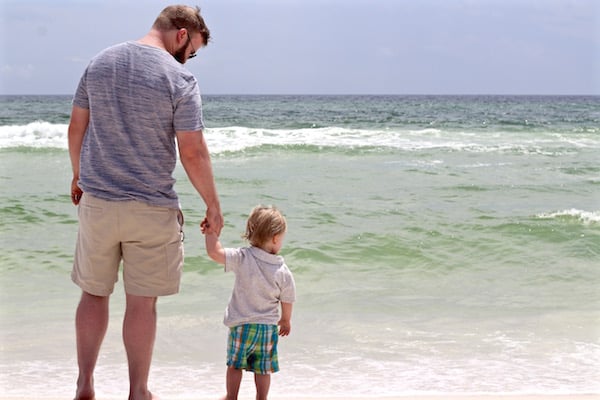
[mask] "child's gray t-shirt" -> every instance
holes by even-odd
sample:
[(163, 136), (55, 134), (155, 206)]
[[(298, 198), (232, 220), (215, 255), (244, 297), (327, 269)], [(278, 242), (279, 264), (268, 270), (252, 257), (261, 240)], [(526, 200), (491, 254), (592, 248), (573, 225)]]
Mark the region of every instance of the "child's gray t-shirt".
[(252, 323), (259, 324), (277, 325), (279, 320), (279, 302), (293, 303), (296, 297), (294, 280), (291, 272), (285, 263), (283, 257), (271, 254), (257, 247), (252, 246), (241, 248), (226, 248), (225, 272), (233, 271), (235, 275), (235, 282), (230, 301), (225, 313), (224, 324), (229, 327)]
[(79, 184), (83, 191), (106, 200), (138, 200), (153, 205), (174, 208), (180, 207), (177, 195), (173, 187), (175, 180), (172, 175), (177, 159), (175, 139), (177, 131), (199, 131), (203, 129), (202, 108), (199, 88), (195, 77), (165, 50), (135, 42), (126, 42), (108, 48), (100, 53), (90, 62), (79, 83), (73, 102), (75, 106), (90, 109), (90, 120), (82, 146)]

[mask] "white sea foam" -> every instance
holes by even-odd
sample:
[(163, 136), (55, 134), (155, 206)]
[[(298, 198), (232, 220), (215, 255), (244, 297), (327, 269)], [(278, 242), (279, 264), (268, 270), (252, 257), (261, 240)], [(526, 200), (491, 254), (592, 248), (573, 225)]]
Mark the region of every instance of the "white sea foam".
[(495, 133), (491, 134), (467, 132), (453, 132), (436, 129), (408, 130), (395, 129), (379, 130), (369, 130), (334, 127), (295, 129), (257, 129), (242, 127), (210, 128), (206, 134), (211, 150), (217, 153), (243, 150), (264, 145), (286, 146), (295, 145), (311, 145), (323, 147), (333, 147), (350, 148), (373, 147), (397, 149), (411, 151), (445, 149), (451, 151), (462, 151), (476, 153), (501, 152), (511, 152), (522, 154), (558, 155), (584, 148), (600, 148), (600, 142), (587, 138), (565, 138), (560, 135), (548, 134), (524, 135), (512, 133)]
[(559, 211), (547, 213), (541, 213), (537, 215), (538, 218), (543, 219), (572, 218), (579, 221), (585, 224), (600, 223), (600, 211), (586, 211), (572, 208)]
[(0, 126), (0, 148), (19, 147), (46, 148), (54, 148), (67, 149), (67, 134), (68, 124), (52, 124), (48, 122), (41, 121), (37, 121), (24, 125), (16, 125)]
[[(401, 129), (387, 129), (371, 130), (334, 127), (294, 129), (269, 129), (231, 126), (206, 129), (205, 136), (212, 153), (238, 152), (262, 146), (303, 146), (308, 145), (321, 147), (354, 148), (385, 148), (409, 151), (435, 150), (460, 151), (471, 153), (493, 153), (491, 152), (526, 154), (557, 155), (576, 152), (582, 149), (600, 149), (600, 141), (585, 135), (581, 136), (574, 135), (567, 137), (557, 134), (528, 134), (493, 132), (488, 133), (456, 132), (430, 128), (417, 130)], [(22, 147), (67, 149), (67, 124), (54, 124), (42, 121), (37, 121), (24, 125), (16, 125), (0, 126), (0, 148)]]
[[(271, 393), (275, 396), (298, 396), (315, 395), (345, 398), (355, 396), (382, 396), (444, 394), (498, 394), (541, 393), (555, 394), (592, 393), (599, 390), (594, 366), (600, 355), (598, 346), (591, 344), (582, 345), (570, 354), (551, 349), (537, 357), (533, 357), (525, 350), (532, 343), (520, 343), (499, 334), (498, 338), (490, 338), (496, 351), (485, 352), (472, 349), (487, 345), (478, 339), (453, 353), (438, 352), (435, 343), (428, 343), (423, 353), (417, 354), (413, 351), (398, 352), (391, 358), (366, 357), (359, 351), (341, 351), (325, 344), (312, 349), (319, 357), (290, 352), (289, 346), (284, 346), (282, 368), (272, 379)], [(71, 358), (52, 362), (32, 361), (0, 365), (5, 374), (0, 380), (5, 397), (33, 396), (37, 398), (50, 397), (67, 397), (73, 394), (77, 362)], [(225, 378), (223, 363), (208, 363), (203, 360), (202, 353), (198, 353), (196, 361), (164, 363), (157, 359), (151, 371), (150, 387), (169, 398), (178, 399), (213, 397), (222, 394)], [(104, 357), (96, 368), (96, 390), (105, 397), (117, 398), (127, 392), (127, 369), (125, 360), (110, 360)], [(254, 393), (254, 384), (250, 374), (246, 374), (241, 387), (242, 398), (250, 398)], [(442, 350), (457, 345), (449, 339), (446, 347), (443, 342), (438, 343)], [(558, 344), (572, 349), (573, 344), (565, 342)], [(38, 379), (41, 374), (47, 378), (44, 384)], [(48, 381), (52, 382), (52, 389), (48, 391)]]

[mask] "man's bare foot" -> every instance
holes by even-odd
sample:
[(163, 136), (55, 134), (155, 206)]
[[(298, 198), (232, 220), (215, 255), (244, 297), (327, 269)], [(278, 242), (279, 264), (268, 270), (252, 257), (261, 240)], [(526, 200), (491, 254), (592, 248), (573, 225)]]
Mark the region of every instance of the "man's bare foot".
[(95, 392), (93, 386), (93, 380), (84, 383), (78, 380), (76, 394), (74, 400), (95, 400)]
[(77, 396), (73, 399), (76, 400), (95, 400), (95, 396), (93, 395), (91, 396)]
[(93, 390), (89, 391), (80, 391), (78, 390), (74, 399), (75, 400), (95, 400), (95, 394)]
[[(146, 396), (140, 396), (139, 399), (148, 400), (160, 400), (159, 397), (156, 396), (149, 391), (147, 391), (146, 394)], [(138, 397), (135, 397), (131, 394), (130, 393), (129, 400), (138, 400)]]

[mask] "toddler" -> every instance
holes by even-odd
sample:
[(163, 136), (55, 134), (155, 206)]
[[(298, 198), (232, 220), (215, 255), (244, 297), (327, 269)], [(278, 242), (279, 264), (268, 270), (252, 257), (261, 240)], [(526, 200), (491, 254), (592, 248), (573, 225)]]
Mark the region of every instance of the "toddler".
[[(279, 371), (277, 347), (279, 335), (286, 336), (291, 332), (292, 305), (295, 300), (295, 283), (291, 272), (285, 264), (283, 257), (277, 255), (281, 249), (286, 230), (286, 219), (275, 207), (265, 206), (257, 206), (252, 211), (247, 221), (245, 237), (251, 246), (239, 248), (223, 248), (216, 233), (211, 230), (206, 219), (201, 224), (201, 229), (205, 237), (206, 249), (209, 256), (218, 263), (224, 265), (225, 272), (232, 271), (235, 275), (235, 283), (229, 303), (225, 312), (224, 323), (229, 329), (226, 383), (227, 395), (226, 400), (233, 400), (237, 398), (244, 370), (254, 372), (258, 400), (266, 400), (270, 385), (270, 374)], [(281, 315), (278, 311), (281, 304)]]

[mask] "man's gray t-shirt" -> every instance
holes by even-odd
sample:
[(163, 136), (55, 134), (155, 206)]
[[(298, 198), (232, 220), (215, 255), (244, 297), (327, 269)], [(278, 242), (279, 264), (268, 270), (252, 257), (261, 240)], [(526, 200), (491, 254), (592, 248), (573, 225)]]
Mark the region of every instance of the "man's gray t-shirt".
[(101, 199), (117, 201), (136, 200), (153, 205), (178, 209), (179, 203), (174, 187), (175, 180), (172, 175), (177, 159), (175, 139), (177, 131), (198, 131), (203, 129), (201, 97), (196, 78), (165, 50), (135, 42), (127, 42), (110, 47), (98, 54), (89, 64), (79, 83), (73, 102), (75, 106), (90, 109), (90, 122), (82, 145), (79, 184), (83, 191)]
[(225, 266), (225, 272), (234, 272), (235, 276), (234, 288), (224, 318), (224, 324), (229, 327), (252, 323), (259, 324), (277, 325), (279, 320), (279, 302), (293, 303), (296, 297), (294, 280), (291, 272), (285, 263), (283, 257), (271, 254), (257, 247), (252, 246), (241, 248), (225, 248), (226, 257)]

